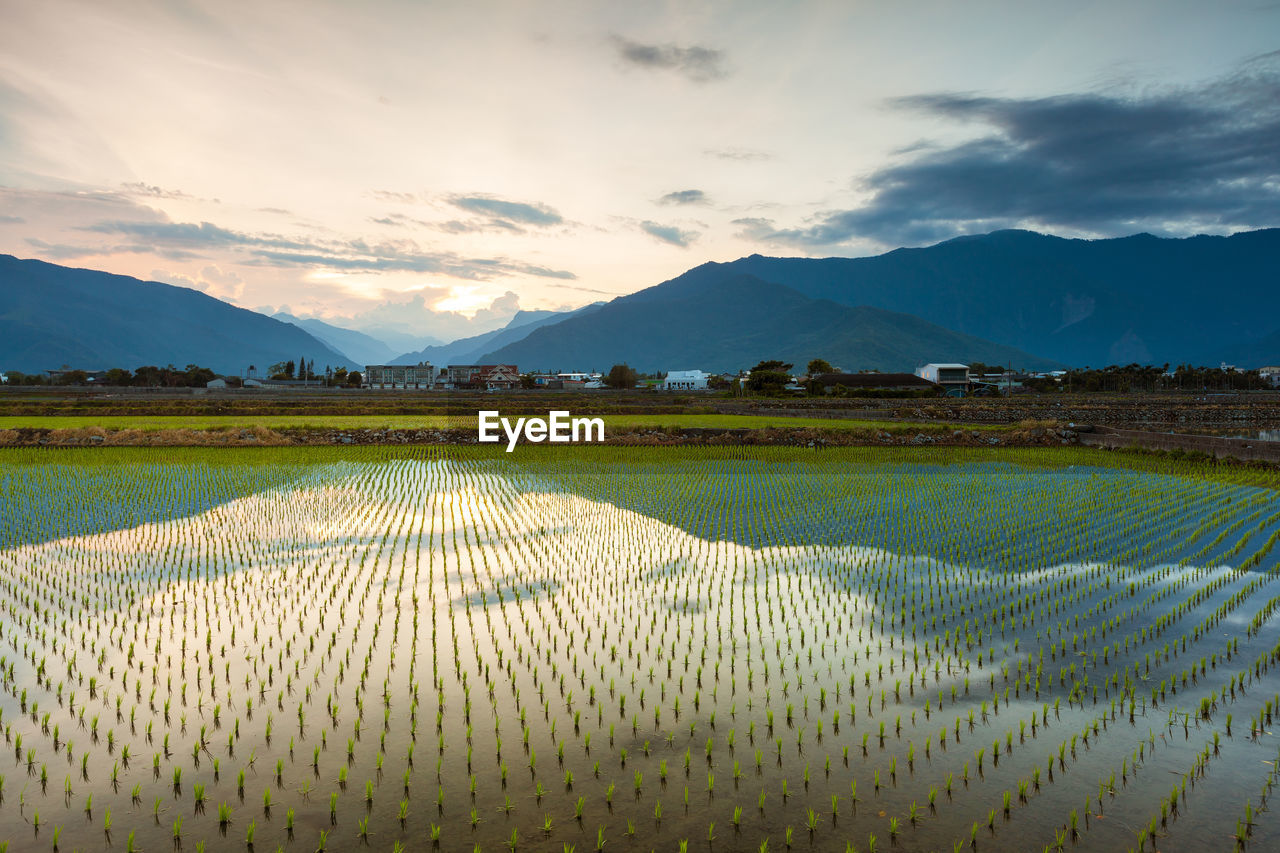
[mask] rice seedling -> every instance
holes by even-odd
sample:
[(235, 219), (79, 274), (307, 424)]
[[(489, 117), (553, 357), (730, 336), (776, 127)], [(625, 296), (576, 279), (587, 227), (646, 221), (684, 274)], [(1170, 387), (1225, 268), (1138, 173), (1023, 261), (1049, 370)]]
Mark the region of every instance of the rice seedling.
[[(975, 842), (985, 814), (1013, 820), (1013, 793), (1087, 850), (1133, 845), (1117, 821), (1072, 820), (1085, 794), (1092, 807), (1148, 814), (1162, 833), (1182, 831), (1167, 792), (1132, 783), (1147, 780), (1153, 749), (1195, 779), (1185, 796), (1249, 777), (1254, 765), (1229, 758), (1242, 742), (1254, 744), (1276, 687), (1275, 485), (1256, 472), (1071, 450), (1020, 451), (587, 448), (500, 458), (473, 450), (267, 450), (261, 464), (204, 452), (122, 454), (113, 467), (94, 458), (15, 451), (0, 460), (0, 501), (21, 501), (24, 527), (0, 520), (0, 724), (32, 786), (20, 796), (0, 784), (0, 838), (46, 798), (58, 761), (81, 764), (76, 789), (119, 815), (143, 847), (182, 842), (223, 847), (232, 806), (252, 777), (263, 779), (260, 847), (329, 817), (385, 838), (387, 847), (427, 834), (417, 813), (434, 799), (435, 840), (456, 832), (487, 850), (537, 834), (547, 818), (580, 820), (592, 802), (615, 815), (597, 831), (597, 851), (629, 827), (649, 849), (726, 819), (752, 846), (780, 826), (806, 828), (817, 850), (850, 846), (854, 823), (869, 819), (854, 777), (870, 778), (891, 836), (912, 847)], [(140, 798), (190, 784), (196, 809), (162, 826)], [(761, 782), (756, 812), (715, 804), (716, 781), (735, 798), (744, 775)], [(683, 766), (683, 816), (654, 821)], [(418, 794), (432, 764), (413, 753), (419, 736), (436, 748), (436, 794)], [(399, 807), (372, 806), (385, 774), (402, 779)], [(1027, 830), (1026, 847), (1053, 845), (1053, 824)], [(365, 796), (347, 797), (348, 774), (365, 772)], [(704, 795), (691, 795), (694, 762), (708, 771)], [(620, 770), (636, 796), (617, 798), (611, 779)], [(1248, 738), (1232, 739), (1235, 711), (1250, 721)], [(219, 758), (240, 765), (233, 781), (220, 778)], [(1240, 812), (1213, 821), (1231, 835)], [(270, 824), (269, 808), (285, 809), (284, 827)]]

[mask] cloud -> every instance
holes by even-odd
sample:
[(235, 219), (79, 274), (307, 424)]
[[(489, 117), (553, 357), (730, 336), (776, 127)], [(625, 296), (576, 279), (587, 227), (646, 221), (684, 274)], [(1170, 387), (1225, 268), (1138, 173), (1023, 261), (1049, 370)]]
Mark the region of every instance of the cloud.
[(26, 222), (26, 219), (20, 216), (0, 214), (0, 224), (22, 224)]
[(520, 300), (518, 294), (511, 291), (508, 291), (493, 300), (489, 307), (480, 310), (492, 316), (512, 316), (520, 310)]
[(658, 199), (657, 203), (665, 205), (697, 205), (708, 204), (709, 200), (703, 190), (693, 189), (669, 192)]
[(462, 279), (481, 280), (516, 274), (562, 279), (576, 279), (574, 273), (503, 258), (467, 258), (448, 252), (426, 252), (410, 239), (372, 243), (359, 239), (325, 240), (294, 238), (268, 233), (250, 233), (231, 230), (208, 222), (196, 223), (105, 221), (78, 229), (83, 231), (142, 238), (159, 253), (166, 249), (228, 248), (241, 250), (246, 256), (240, 262), (250, 265), (374, 272), (397, 271), (440, 274)]
[(384, 217), (370, 217), (368, 221), (373, 223), (395, 227), (408, 227), (413, 226), (432, 227), (432, 224), (422, 220), (413, 218), (404, 214), (392, 213)]
[(871, 199), (861, 207), (824, 213), (802, 228), (777, 229), (767, 220), (737, 220), (752, 239), (816, 247), (864, 237), (891, 244), (911, 244), (1008, 226), (1056, 229), (1105, 236), (1142, 230), (1177, 233), (1273, 226), (1280, 220), (1280, 52), (1253, 61), (1235, 75), (1195, 87), (1149, 91), (1134, 95), (1095, 93), (1021, 99), (953, 93), (921, 95), (897, 99), (892, 106), (984, 128), (978, 137), (948, 147), (921, 145), (906, 159), (872, 173), (862, 184)]
[(214, 263), (205, 267), (201, 270), (201, 274), (204, 279), (226, 286), (233, 286), (242, 283), (243, 279), (237, 274), (233, 272), (223, 270)]
[(143, 238), (163, 243), (197, 246), (266, 246), (291, 249), (306, 249), (313, 245), (307, 241), (289, 239), (274, 234), (256, 235), (230, 230), (208, 222), (194, 223), (106, 221), (86, 226), (82, 226), (80, 230), (105, 234), (119, 234)]
[(752, 241), (761, 241), (765, 242), (776, 239), (775, 235), (778, 233), (772, 220), (766, 218), (752, 217), (733, 219), (730, 224), (739, 226), (739, 231), (735, 234), (736, 238)]
[(51, 243), (38, 238), (29, 237), (24, 240), (29, 245), (39, 250), (44, 257), (56, 260), (67, 260), (103, 254), (105, 250), (100, 246), (80, 246), (61, 243)]
[(23, 189), (0, 186), (0, 209), (20, 212), (21, 216), (9, 214), (30, 223), (50, 223), (56, 225), (65, 222), (107, 217), (145, 221), (164, 221), (165, 214), (135, 201), (127, 193), (94, 189)]
[(162, 268), (152, 269), (147, 279), (181, 287), (197, 290), (223, 300), (235, 301), (243, 294), (244, 282), (241, 277), (231, 272), (223, 270), (215, 264), (210, 264), (201, 269), (197, 275), (191, 275)]
[(688, 248), (692, 241), (699, 236), (698, 232), (682, 230), (675, 226), (662, 225), (655, 222), (646, 220), (639, 224), (640, 229), (657, 239), (668, 244), (684, 248)]
[(209, 284), (196, 278), (180, 273), (163, 269), (152, 269), (149, 280), (208, 293)]
[(338, 325), (372, 332), (389, 329), (419, 337), (432, 336), (446, 341), (477, 334), (503, 325), (520, 310), (520, 298), (515, 292), (507, 291), (491, 300), (487, 306), (480, 306), (471, 317), (457, 311), (439, 310), (437, 306), (455, 296), (454, 289), (449, 287), (426, 286), (409, 292), (382, 291), (380, 302), (367, 309), (350, 316), (330, 316), (325, 319)]
[(614, 34), (611, 38), (621, 58), (631, 65), (648, 70), (672, 70), (696, 82), (705, 82), (724, 77), (727, 73), (724, 67), (724, 53), (719, 50), (696, 45), (685, 47), (672, 44), (654, 45), (637, 42)]
[(370, 197), (380, 201), (407, 204), (412, 204), (417, 203), (419, 199), (417, 195), (413, 193), (409, 193), (384, 190), (374, 190), (369, 193)]
[(24, 241), (34, 248), (39, 249), (43, 257), (55, 260), (65, 260), (126, 254), (142, 255), (153, 254), (174, 261), (200, 260), (206, 258), (202, 254), (178, 248), (164, 248), (143, 244), (117, 244), (77, 245), (62, 243), (51, 243), (37, 238), (27, 237)]
[(544, 204), (534, 203), (512, 202), (487, 195), (476, 194), (464, 196), (453, 195), (447, 200), (455, 206), (468, 212), (492, 217), (494, 221), (509, 227), (513, 223), (542, 227), (557, 225), (563, 222), (562, 216), (554, 209)]
[(706, 156), (724, 160), (754, 162), (770, 160), (774, 158), (774, 154), (764, 151), (731, 147), (718, 149), (707, 149), (703, 152)]
[(575, 285), (555, 284), (547, 284), (546, 287), (572, 290), (587, 293), (615, 296), (622, 295), (623, 291), (610, 291), (598, 289)]
[(128, 194), (133, 195), (172, 199), (190, 200), (194, 197), (182, 191), (165, 189), (158, 186), (146, 184), (142, 182), (122, 183), (121, 188)]
[(524, 229), (508, 221), (500, 219), (480, 220), (459, 220), (455, 219), (435, 223), (432, 227), (449, 234), (457, 234), (480, 233), (495, 231), (508, 231), (521, 234), (525, 233)]

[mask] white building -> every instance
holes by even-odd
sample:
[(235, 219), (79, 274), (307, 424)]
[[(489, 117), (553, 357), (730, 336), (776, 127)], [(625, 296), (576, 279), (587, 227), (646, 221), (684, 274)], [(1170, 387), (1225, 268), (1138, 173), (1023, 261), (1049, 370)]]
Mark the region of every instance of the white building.
[(383, 389), (431, 389), (437, 384), (437, 370), (429, 363), (421, 362), (416, 365), (366, 365), (363, 378), (363, 387)]
[(228, 386), (226, 380), (221, 378), (216, 378), (206, 383), (206, 389), (226, 389)]
[(660, 386), (661, 390), (673, 391), (677, 390), (694, 391), (708, 390), (708, 381), (711, 375), (699, 370), (689, 370), (685, 371), (669, 371), (665, 378)]
[(949, 394), (956, 395), (963, 395), (968, 389), (970, 382), (968, 365), (956, 363), (931, 363), (916, 369), (916, 375), (940, 386)]

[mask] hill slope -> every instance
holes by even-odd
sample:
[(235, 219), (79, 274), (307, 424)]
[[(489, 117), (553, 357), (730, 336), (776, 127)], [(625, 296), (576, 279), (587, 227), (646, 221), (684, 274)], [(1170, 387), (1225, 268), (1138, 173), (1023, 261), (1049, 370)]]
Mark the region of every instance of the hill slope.
[(1024, 231), (1001, 231), (979, 236), (958, 238), (926, 248), (902, 249), (869, 258), (794, 259), (753, 256), (729, 263), (704, 265), (672, 281), (690, 283), (748, 274), (793, 288), (810, 297), (904, 312), (953, 329), (1078, 366), (1128, 362), (1216, 364), (1223, 359), (1248, 367), (1280, 362), (1280, 311), (1275, 311), (1280, 264), (1280, 228), (1231, 235), (1164, 239), (1145, 234), (1106, 240), (1066, 239)]
[(848, 369), (910, 370), (927, 361), (977, 360), (1036, 368), (1053, 367), (1057, 364), (1012, 348), (964, 335), (908, 315), (867, 307), (852, 307), (809, 298), (792, 289), (748, 275), (722, 276), (691, 271), (691, 275), (613, 301), (589, 313), (536, 329), (525, 338), (484, 355), (482, 362), (515, 363), (523, 370), (607, 369), (614, 363), (625, 362), (642, 371), (698, 368), (715, 371), (737, 370), (767, 358), (779, 358), (801, 366), (817, 356)]
[(348, 364), (348, 359), (297, 327), (248, 310), (238, 308), (194, 290), (117, 275), (0, 255), (0, 368), (36, 373), (66, 364), (80, 369), (198, 364), (223, 373), (238, 373), (253, 363), (261, 374), (271, 363), (302, 358), (314, 360), (317, 370)]
[(330, 348), (345, 356), (351, 361), (360, 365), (388, 363), (388, 360), (395, 356), (395, 351), (384, 342), (362, 332), (333, 325), (314, 318), (303, 319), (284, 312), (272, 314), (272, 318), (297, 326)]
[(439, 366), (451, 364), (471, 364), (484, 363), (484, 356), (490, 352), (521, 340), (537, 329), (560, 322), (570, 317), (588, 314), (599, 308), (602, 303), (593, 303), (570, 312), (538, 311), (519, 311), (505, 327), (438, 346), (430, 346), (416, 352), (407, 353), (394, 359), (393, 364), (414, 364), (426, 362)]

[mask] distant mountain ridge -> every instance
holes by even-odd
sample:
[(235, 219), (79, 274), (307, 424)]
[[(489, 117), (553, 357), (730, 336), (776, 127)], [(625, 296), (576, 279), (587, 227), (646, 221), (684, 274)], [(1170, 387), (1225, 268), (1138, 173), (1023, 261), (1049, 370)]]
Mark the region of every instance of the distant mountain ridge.
[(810, 297), (905, 312), (947, 327), (1078, 366), (1136, 362), (1216, 364), (1223, 361), (1254, 367), (1280, 361), (1280, 297), (1280, 228), (1231, 235), (1161, 238), (1146, 234), (1099, 240), (1068, 239), (1026, 231), (1009, 230), (951, 240), (926, 248), (897, 250), (870, 258), (793, 259), (752, 256), (715, 267), (710, 274), (722, 277), (745, 273), (791, 287)]
[(34, 372), (69, 365), (84, 369), (196, 363), (228, 374), (298, 358), (313, 359), (317, 368), (384, 363), (515, 363), (523, 370), (606, 369), (624, 360), (640, 370), (688, 369), (736, 370), (773, 357), (800, 364), (819, 356), (846, 370), (906, 371), (928, 361), (981, 361), (1029, 369), (1118, 363), (1280, 365), (1280, 228), (1217, 237), (1160, 238), (1145, 234), (1102, 240), (1067, 239), (1023, 231), (999, 231), (866, 258), (773, 258), (755, 255), (727, 263), (705, 263), (659, 285), (572, 312), (520, 312), (502, 329), (401, 355), (376, 336), (314, 320), (282, 322), (186, 288), (0, 254), (0, 368)]
[(273, 363), (304, 358), (314, 361), (317, 370), (354, 364), (300, 328), (221, 301), (195, 290), (92, 270), (72, 268), (0, 254), (0, 369), (39, 372), (67, 365), (81, 369), (198, 364), (220, 373), (237, 374), (254, 364), (261, 375)]
[(303, 319), (284, 312), (278, 312), (271, 317), (299, 327), (356, 364), (378, 364), (385, 363), (395, 355), (395, 351), (381, 340), (359, 331), (341, 327), (313, 318)]
[(582, 316), (598, 309), (603, 303), (593, 303), (575, 310), (566, 312), (546, 311), (519, 311), (505, 327), (438, 346), (430, 346), (418, 351), (404, 354), (394, 359), (391, 363), (411, 365), (425, 362), (440, 366), (452, 364), (507, 363), (509, 362), (488, 362), (484, 360), (487, 353), (523, 339), (536, 329), (557, 323), (574, 316)]
[[(1280, 228), (1219, 237), (1160, 238), (1147, 234), (1104, 240), (1067, 239), (1025, 231), (999, 231), (866, 258), (773, 258), (755, 255), (727, 263), (706, 263), (666, 282), (613, 300), (591, 320), (565, 320), (485, 355), (485, 361), (514, 361), (522, 366), (604, 367), (622, 359), (647, 370), (695, 365), (739, 369), (767, 357), (825, 358), (848, 369), (909, 370), (924, 362), (950, 360), (998, 363), (1023, 368), (1143, 363), (1233, 364), (1255, 367), (1280, 361)], [(760, 283), (787, 288), (793, 296), (810, 299), (810, 321), (778, 325), (767, 313), (736, 303), (746, 298), (779, 299)], [(888, 318), (874, 311), (894, 312), (969, 339), (918, 336), (905, 347), (886, 340)], [(746, 276), (755, 280), (747, 296), (725, 286)], [(899, 318), (900, 344), (907, 344), (911, 324)], [(701, 311), (702, 322), (689, 324), (681, 313)], [(849, 313), (850, 307), (875, 310)]]
[(829, 301), (811, 299), (792, 289), (741, 273), (725, 278), (697, 269), (675, 280), (614, 300), (591, 312), (536, 329), (522, 339), (484, 355), (483, 363), (515, 363), (523, 370), (608, 370), (612, 364), (624, 362), (644, 372), (696, 368), (714, 371), (740, 370), (766, 358), (778, 358), (801, 366), (817, 356), (848, 369), (910, 370), (926, 361), (978, 360), (1048, 369), (1059, 364), (1016, 349), (955, 332), (908, 315), (875, 308), (842, 306)]

